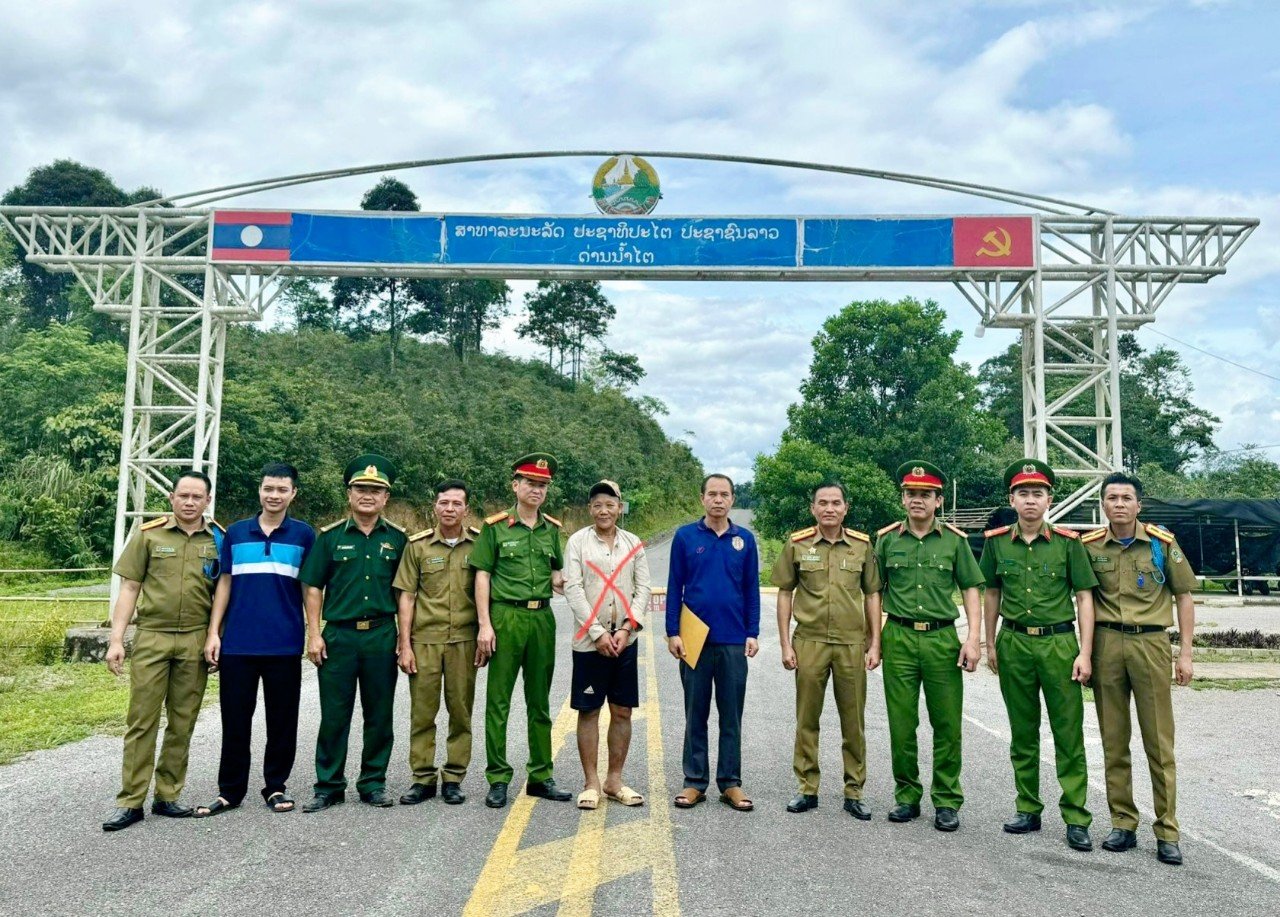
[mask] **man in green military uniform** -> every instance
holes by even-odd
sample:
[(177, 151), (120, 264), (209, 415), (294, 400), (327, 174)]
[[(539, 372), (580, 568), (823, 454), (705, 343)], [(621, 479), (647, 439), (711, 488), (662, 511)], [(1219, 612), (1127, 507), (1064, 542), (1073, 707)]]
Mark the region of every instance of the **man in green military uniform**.
[[(211, 499), (211, 480), (200, 471), (182, 472), (168, 497), (173, 514), (147, 522), (130, 538), (113, 569), (121, 578), (120, 592), (114, 608), (106, 662), (111, 673), (121, 675), (125, 656), (124, 635), (136, 609), (137, 620), (130, 672), (130, 696), (126, 722), (121, 788), (116, 813), (102, 824), (103, 831), (119, 831), (144, 819), (142, 805), (155, 775), (154, 815), (179, 818), (192, 816), (194, 809), (176, 802), (185, 784), (190, 741), (203, 698), (208, 672), (203, 655), (218, 572), (217, 561), (221, 530), (203, 518)], [(158, 763), (155, 754), (162, 708), (167, 713), (167, 724)]]
[(471, 553), (470, 564), (476, 569), (475, 596), (479, 624), (477, 653), (480, 664), (489, 664), (486, 698), (485, 734), (489, 790), (485, 802), (491, 809), (506, 806), (508, 786), (515, 772), (506, 757), (506, 739), (511, 697), (517, 677), (522, 673), (527, 714), (529, 755), (527, 795), (567, 802), (573, 794), (558, 788), (552, 776), (550, 693), (555, 657), (555, 621), (550, 605), (552, 590), (563, 588), (563, 551), (560, 535), (561, 522), (539, 511), (557, 467), (556, 459), (547, 453), (531, 453), (513, 463), (512, 486), (517, 502), (510, 510), (487, 517)]
[(344, 473), (350, 516), (322, 528), (300, 571), (308, 627), (307, 656), (318, 668), (321, 720), (317, 741), (314, 798), (303, 807), (303, 812), (316, 812), (345, 801), (345, 768), (351, 723), (357, 689), (360, 694), (364, 726), (360, 775), (356, 787), (362, 802), (383, 808), (394, 804), (384, 785), (393, 741), (393, 705), (397, 674), (397, 601), (392, 584), (407, 541), (404, 530), (382, 517), (397, 472), (393, 463), (380, 455), (364, 454), (351, 461)]
[(414, 805), (436, 795), (438, 773), (435, 765), (436, 725), (442, 690), (449, 720), (445, 762), (439, 773), (442, 800), (449, 805), (466, 801), (460, 787), (471, 759), (472, 743), (471, 723), (478, 661), (476, 641), (478, 626), (474, 596), (475, 571), (468, 562), (478, 530), (464, 525), (470, 490), (462, 480), (446, 480), (437, 486), (434, 507), (436, 526), (411, 536), (393, 585), (399, 592), (399, 666), (410, 678), (411, 724), (409, 757), (414, 785), (399, 799), (402, 805)]
[(1103, 480), (1102, 505), (1110, 524), (1081, 537), (1099, 584), (1094, 591), (1097, 627), (1092, 654), (1092, 685), (1103, 748), (1112, 830), (1101, 846), (1115, 853), (1135, 847), (1138, 812), (1133, 797), (1130, 746), (1131, 727), (1130, 706), (1133, 697), (1152, 783), (1158, 860), (1171, 865), (1182, 865), (1176, 809), (1176, 776), (1170, 670), (1171, 649), (1167, 628), (1173, 624), (1172, 608), (1176, 602), (1181, 649), (1173, 669), (1178, 685), (1189, 685), (1193, 675), (1192, 651), (1195, 575), (1174, 536), (1165, 529), (1138, 521), (1143, 490), (1139, 479), (1117, 472)]
[[(949, 832), (959, 828), (958, 812), (964, 800), (960, 782), (962, 740), (963, 672), (974, 672), (980, 658), (981, 601), (979, 588), (985, 581), (963, 531), (937, 519), (947, 478), (936, 465), (916, 459), (896, 469), (907, 520), (889, 525), (877, 532), (876, 552), (885, 582), (883, 605), (888, 616), (883, 635), (883, 678), (889, 725), (896, 804), (887, 817), (891, 822), (908, 822), (919, 816), (923, 789), (919, 772), (917, 736), (920, 694), (922, 687), (933, 736), (933, 765), (930, 792), (937, 830)], [(960, 589), (968, 626), (966, 641), (961, 645), (955, 624), (958, 613), (952, 597), (952, 589)]]
[[(1057, 477), (1047, 464), (1034, 459), (1021, 459), (1005, 469), (1004, 480), (1019, 521), (987, 532), (980, 563), (987, 584), (984, 605), (989, 667), (997, 674), (1010, 721), (1012, 762), (1017, 793), (1017, 815), (1003, 826), (1007, 833), (1022, 834), (1040, 830), (1043, 805), (1039, 797), (1040, 753), (1040, 697), (1043, 693), (1054, 741), (1057, 775), (1062, 791), (1060, 810), (1067, 827), (1067, 842), (1074, 850), (1092, 850), (1088, 829), (1092, 818), (1087, 806), (1087, 765), (1084, 742), (1082, 685), (1090, 679), (1094, 621), (1092, 588), (1098, 584), (1085, 550), (1074, 531), (1045, 523)], [(1079, 628), (1078, 641), (1072, 606), (1073, 592)], [(999, 634), (993, 639), (997, 617), (1003, 618)]]
[[(881, 575), (867, 534), (843, 526), (848, 509), (846, 487), (837, 481), (825, 481), (813, 491), (810, 510), (817, 524), (791, 534), (775, 564), (770, 581), (778, 587), (777, 614), (783, 668), (796, 671), (796, 727), (793, 767), (800, 791), (787, 805), (787, 812), (798, 813), (817, 808), (819, 783), (819, 730), (827, 683), (831, 680), (841, 726), (844, 775), (844, 809), (857, 819), (867, 821), (872, 815), (862, 797), (866, 774), (865, 720), (866, 672), (880, 665)], [(796, 623), (794, 635), (790, 632), (793, 613)]]

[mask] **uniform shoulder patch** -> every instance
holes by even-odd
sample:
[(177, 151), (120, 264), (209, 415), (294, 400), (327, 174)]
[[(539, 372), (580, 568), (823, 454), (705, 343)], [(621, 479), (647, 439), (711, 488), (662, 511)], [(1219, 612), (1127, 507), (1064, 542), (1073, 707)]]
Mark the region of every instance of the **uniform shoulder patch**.
[(543, 513), (543, 518), (550, 523), (558, 528), (561, 528), (563, 524), (560, 520), (554, 517), (547, 514)]
[(402, 526), (388, 519), (384, 518), (383, 521), (389, 527), (402, 533), (406, 533), (406, 529)]
[(866, 533), (850, 528), (846, 528), (845, 533), (851, 537), (864, 542), (869, 543), (871, 542), (871, 537)]
[(1053, 533), (1070, 539), (1079, 539), (1080, 535), (1074, 530), (1068, 528), (1057, 526), (1051, 526)]
[(141, 531), (147, 531), (164, 526), (168, 521), (169, 516), (162, 516), (145, 523), (141, 526)]
[(491, 525), (503, 520), (507, 518), (509, 514), (507, 511), (501, 511), (485, 518), (483, 523)]
[(811, 536), (815, 533), (816, 528), (812, 526), (793, 532), (789, 537), (789, 541), (799, 541)]
[(968, 536), (966, 532), (958, 527), (949, 523), (943, 523), (944, 527), (951, 531), (953, 533), (962, 538), (967, 538)]
[(1166, 529), (1153, 523), (1149, 523), (1144, 526), (1146, 531), (1149, 535), (1158, 539), (1166, 544), (1171, 544), (1174, 540), (1173, 534)]
[(900, 527), (901, 523), (899, 522), (894, 522), (885, 526), (876, 532), (877, 536), (882, 536)]
[(1080, 536), (1080, 540), (1084, 543), (1090, 543), (1098, 540), (1104, 537), (1108, 529), (1104, 526), (1090, 531)]
[(324, 526), (320, 530), (321, 533), (326, 533), (342, 525), (348, 520), (344, 517)]
[(984, 537), (989, 538), (994, 537), (1008, 533), (1011, 529), (1011, 526), (1007, 525), (1001, 527), (985, 531), (984, 533)]
[(434, 528), (430, 528), (411, 535), (407, 540), (412, 543), (430, 537), (434, 532)]
[(215, 519), (210, 520), (211, 525), (225, 535), (227, 529), (220, 523)]
[(479, 536), (480, 532), (480, 529), (474, 526), (469, 526), (468, 531), (473, 535)]

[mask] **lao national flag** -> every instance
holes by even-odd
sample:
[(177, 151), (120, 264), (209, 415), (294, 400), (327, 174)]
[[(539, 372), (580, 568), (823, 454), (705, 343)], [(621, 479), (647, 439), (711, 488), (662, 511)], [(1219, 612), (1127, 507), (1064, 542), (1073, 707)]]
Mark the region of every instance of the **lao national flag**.
[(291, 229), (293, 213), (277, 211), (229, 211), (217, 210), (214, 215), (213, 241), (211, 261), (260, 262), (289, 261), (291, 256)]
[(1035, 219), (1031, 217), (956, 217), (953, 221), (953, 248), (954, 266), (961, 267), (1035, 268), (1036, 264), (1037, 245)]

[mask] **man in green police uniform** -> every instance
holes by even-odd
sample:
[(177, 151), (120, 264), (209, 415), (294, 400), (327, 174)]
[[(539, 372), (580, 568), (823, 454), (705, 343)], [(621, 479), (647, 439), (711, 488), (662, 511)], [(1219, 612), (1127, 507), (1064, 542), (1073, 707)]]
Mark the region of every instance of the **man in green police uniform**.
[[(345, 801), (347, 749), (356, 694), (359, 688), (364, 723), (361, 768), (357, 786), (361, 801), (380, 808), (394, 805), (384, 785), (394, 736), (392, 717), (397, 674), (397, 603), (392, 584), (407, 541), (404, 530), (382, 517), (396, 473), (394, 464), (380, 455), (364, 454), (349, 463), (344, 476), (351, 515), (322, 529), (300, 570), (308, 628), (307, 656), (318, 668), (321, 720), (317, 741), (315, 797), (303, 807), (303, 812), (316, 812)], [(320, 630), (323, 606), (324, 630)]]
[[(1017, 793), (1017, 815), (1003, 826), (1007, 833), (1022, 834), (1040, 830), (1043, 805), (1039, 796), (1040, 758), (1040, 694), (1044, 699), (1054, 740), (1057, 774), (1062, 791), (1060, 802), (1069, 847), (1084, 852), (1093, 849), (1088, 830), (1092, 817), (1087, 807), (1087, 764), (1084, 745), (1082, 685), (1090, 679), (1094, 623), (1092, 588), (1098, 584), (1087, 554), (1074, 531), (1045, 523), (1057, 475), (1043, 462), (1027, 458), (1010, 464), (1003, 476), (1019, 521), (987, 532), (980, 565), (988, 586), (983, 603), (990, 669), (997, 674), (1010, 721), (1012, 762)], [(1079, 628), (1078, 642), (1071, 601), (1074, 592)], [(993, 639), (997, 616), (1004, 618), (998, 636)]]
[(511, 697), (517, 677), (522, 673), (527, 712), (529, 755), (526, 794), (563, 802), (572, 798), (572, 794), (557, 787), (552, 776), (550, 693), (555, 658), (555, 620), (549, 605), (553, 589), (563, 589), (563, 554), (559, 521), (539, 511), (558, 465), (554, 457), (545, 453), (531, 453), (513, 463), (512, 486), (517, 502), (510, 510), (487, 517), (470, 555), (470, 564), (476, 569), (475, 595), (479, 626), (477, 645), (478, 662), (489, 665), (486, 698), (485, 735), (487, 760), (486, 777), (491, 787), (484, 803), (493, 809), (507, 805), (507, 788), (515, 772), (506, 757), (506, 739)]
[[(814, 490), (810, 510), (817, 524), (791, 534), (775, 564), (770, 581), (778, 587), (777, 616), (783, 667), (796, 672), (796, 732), (792, 765), (800, 791), (787, 805), (787, 812), (798, 813), (817, 808), (819, 784), (819, 730), (827, 683), (830, 678), (841, 726), (844, 773), (844, 810), (859, 820), (869, 820), (872, 814), (862, 798), (866, 774), (865, 714), (866, 674), (880, 663), (881, 577), (867, 534), (843, 526), (848, 507), (845, 486), (837, 481), (824, 481)], [(795, 633), (790, 633), (793, 612), (796, 620)]]
[(1182, 865), (1176, 809), (1176, 776), (1170, 670), (1171, 649), (1167, 628), (1173, 624), (1172, 607), (1176, 603), (1181, 646), (1173, 672), (1179, 685), (1189, 685), (1193, 674), (1192, 651), (1195, 575), (1173, 534), (1159, 526), (1139, 522), (1143, 486), (1136, 478), (1116, 472), (1103, 480), (1102, 505), (1110, 524), (1081, 537), (1100, 585), (1094, 590), (1097, 620), (1092, 659), (1092, 684), (1104, 755), (1107, 795), (1113, 829), (1101, 845), (1108, 851), (1120, 852), (1137, 846), (1138, 811), (1133, 798), (1130, 746), (1131, 727), (1130, 706), (1133, 697), (1152, 783), (1158, 860), (1171, 865)]
[(446, 480), (437, 486), (434, 507), (436, 526), (411, 536), (393, 586), (399, 591), (399, 664), (410, 680), (411, 722), (409, 759), (414, 784), (400, 799), (401, 805), (413, 805), (435, 796), (437, 787), (436, 750), (436, 722), (442, 691), (449, 716), (445, 763), (440, 771), (442, 800), (449, 805), (466, 801), (460, 787), (473, 753), (471, 723), (478, 663), (476, 641), (478, 625), (474, 596), (475, 572), (468, 560), (479, 530), (464, 525), (470, 490), (462, 480)]
[[(119, 831), (144, 819), (142, 805), (155, 774), (154, 814), (167, 817), (190, 817), (194, 809), (176, 802), (185, 784), (190, 741), (203, 698), (208, 672), (203, 655), (217, 578), (218, 536), (203, 515), (211, 500), (211, 481), (203, 472), (191, 471), (180, 474), (169, 497), (173, 514), (147, 522), (129, 539), (113, 570), (121, 579), (120, 592), (113, 613), (106, 663), (112, 674), (121, 675), (125, 656), (124, 635), (136, 609), (137, 620), (130, 672), (130, 696), (126, 722), (121, 790), (117, 797), (117, 812), (102, 824), (103, 831)], [(167, 724), (158, 763), (155, 754), (162, 708), (167, 711)]]
[[(883, 678), (890, 733), (896, 804), (887, 817), (891, 822), (908, 822), (919, 816), (923, 789), (919, 772), (917, 736), (921, 687), (933, 735), (933, 766), (930, 793), (937, 831), (954, 832), (959, 826), (958, 811), (963, 803), (960, 776), (962, 757), (961, 729), (964, 685), (962, 672), (974, 672), (980, 658), (981, 601), (979, 588), (985, 581), (963, 531), (937, 519), (947, 478), (936, 465), (916, 459), (897, 468), (906, 520), (886, 526), (878, 532), (876, 551), (885, 581), (884, 606), (888, 617), (883, 636), (884, 658)], [(953, 589), (960, 589), (968, 626), (966, 641), (961, 645), (955, 625), (958, 614), (952, 595)]]

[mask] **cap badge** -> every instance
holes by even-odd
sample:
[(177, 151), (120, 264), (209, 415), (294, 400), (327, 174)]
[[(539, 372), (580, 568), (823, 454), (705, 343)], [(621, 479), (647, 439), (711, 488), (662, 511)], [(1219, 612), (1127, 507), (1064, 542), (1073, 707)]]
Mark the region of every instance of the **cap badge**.
[(912, 476), (919, 477), (923, 477), (925, 474), (925, 469), (921, 466), (915, 466), (912, 470)]
[(1028, 463), (1021, 468), (1024, 473), (1034, 473), (1038, 470), (1034, 464)]
[(366, 466), (363, 474), (367, 476), (378, 476), (378, 468), (374, 465), (371, 464)]
[(544, 470), (548, 468), (548, 463), (546, 459), (538, 459), (535, 464), (536, 467), (541, 470)]

